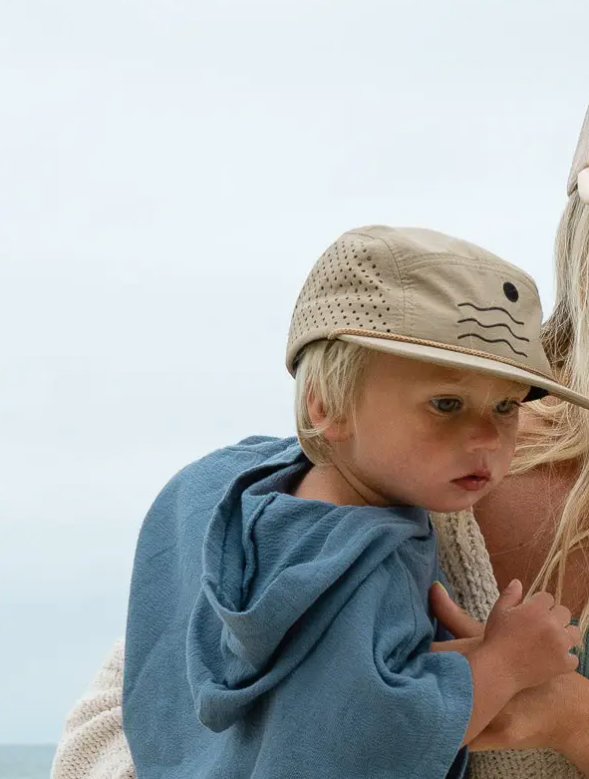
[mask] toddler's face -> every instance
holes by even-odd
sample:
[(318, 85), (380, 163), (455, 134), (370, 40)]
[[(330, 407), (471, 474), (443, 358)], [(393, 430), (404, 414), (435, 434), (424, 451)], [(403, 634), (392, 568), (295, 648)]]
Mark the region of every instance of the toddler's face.
[(376, 352), (370, 358), (354, 415), (346, 422), (344, 438), (336, 444), (336, 456), (369, 501), (378, 504), (403, 503), (441, 512), (467, 509), (490, 491), (508, 472), (516, 441), (519, 405), (530, 388), (505, 379), (435, 365)]

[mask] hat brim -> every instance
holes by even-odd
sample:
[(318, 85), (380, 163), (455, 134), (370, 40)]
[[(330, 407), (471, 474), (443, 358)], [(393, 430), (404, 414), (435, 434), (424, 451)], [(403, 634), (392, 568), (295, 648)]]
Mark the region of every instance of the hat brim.
[(589, 398), (575, 392), (553, 380), (497, 360), (442, 347), (436, 347), (408, 341), (398, 341), (387, 338), (372, 337), (349, 334), (336, 335), (339, 340), (352, 342), (367, 348), (425, 362), (488, 374), (513, 381), (531, 387), (531, 391), (525, 400), (534, 400), (549, 394), (589, 410)]

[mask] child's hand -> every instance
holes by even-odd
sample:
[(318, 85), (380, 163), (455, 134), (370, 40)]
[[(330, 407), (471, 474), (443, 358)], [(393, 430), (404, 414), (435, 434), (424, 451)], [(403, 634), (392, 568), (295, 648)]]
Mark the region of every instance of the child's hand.
[(520, 690), (540, 684), (560, 674), (574, 671), (578, 665), (578, 658), (568, 651), (582, 640), (578, 626), (570, 625), (571, 613), (565, 606), (554, 606), (554, 598), (547, 592), (536, 593), (527, 602), (521, 603), (522, 593), (522, 583), (516, 579), (501, 593), (490, 614), (486, 624), (483, 640), (480, 647), (481, 651), (491, 650), (497, 657), (502, 659), (504, 670), (512, 676), (516, 686)]
[(456, 639), (438, 642), (432, 642), (430, 648), (430, 652), (444, 652), (455, 651), (460, 653), (466, 657), (476, 649), (478, 648), (482, 640), (482, 636), (476, 636), (476, 637)]
[(455, 636), (455, 640), (432, 642), (430, 648), (431, 652), (441, 652), (456, 651), (467, 656), (478, 647), (483, 638), (485, 625), (473, 618), (453, 601), (443, 585), (438, 580), (430, 589), (430, 601), (433, 615)]

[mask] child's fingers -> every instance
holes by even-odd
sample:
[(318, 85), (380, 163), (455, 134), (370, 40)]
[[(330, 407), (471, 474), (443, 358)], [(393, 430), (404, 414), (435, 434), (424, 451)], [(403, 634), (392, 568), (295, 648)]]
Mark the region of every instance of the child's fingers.
[(559, 605), (555, 605), (551, 610), (554, 617), (560, 621), (566, 626), (571, 622), (571, 612), (568, 608), (561, 604)]
[(494, 606), (494, 610), (499, 605), (500, 610), (516, 607), (520, 603), (523, 593), (523, 585), (519, 579), (513, 579), (503, 590), (500, 594)]
[(434, 616), (457, 638), (468, 638), (478, 636), (482, 636), (484, 632), (484, 625), (473, 618), (462, 609), (453, 601), (441, 582), (436, 581), (430, 589), (430, 601)]
[(571, 646), (582, 646), (583, 642), (581, 632), (579, 627), (571, 624), (566, 627), (565, 629), (569, 636), (571, 642)]
[(458, 652), (463, 655), (467, 656), (480, 646), (482, 640), (482, 636), (478, 637), (464, 638), (439, 642), (432, 642), (430, 646), (430, 652), (446, 652), (453, 651)]
[(539, 604), (542, 608), (546, 610), (550, 610), (554, 607), (555, 601), (554, 596), (545, 591), (541, 591), (534, 594), (529, 598), (527, 602), (529, 603), (533, 602)]

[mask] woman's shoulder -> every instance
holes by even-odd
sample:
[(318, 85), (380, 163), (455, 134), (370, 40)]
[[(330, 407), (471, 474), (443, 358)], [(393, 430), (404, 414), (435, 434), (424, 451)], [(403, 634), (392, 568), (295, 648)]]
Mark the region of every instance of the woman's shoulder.
[(496, 515), (498, 511), (507, 516), (525, 509), (533, 508), (535, 512), (560, 509), (568, 493), (575, 483), (576, 473), (576, 468), (569, 464), (549, 464), (535, 467), (523, 473), (515, 473), (507, 476), (487, 495), (476, 504), (474, 511), (478, 522), (486, 512), (491, 511)]

